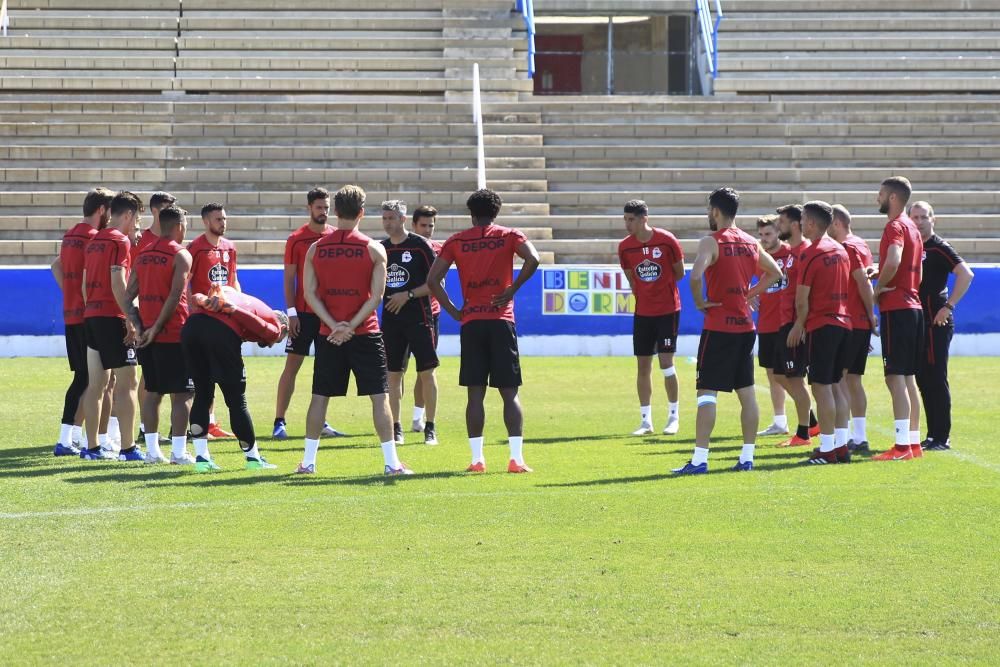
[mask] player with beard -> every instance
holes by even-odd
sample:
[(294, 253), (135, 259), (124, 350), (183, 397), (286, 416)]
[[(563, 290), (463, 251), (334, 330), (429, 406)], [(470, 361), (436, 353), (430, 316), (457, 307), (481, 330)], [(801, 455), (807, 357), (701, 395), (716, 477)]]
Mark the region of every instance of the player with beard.
[[(422, 205), (414, 211), (412, 217), (413, 231), (426, 239), (432, 248), (435, 258), (440, 254), (443, 244), (432, 237), (436, 225), (437, 209), (429, 205)], [(422, 433), (426, 427), (426, 406), (424, 396), (424, 388), (421, 376), (417, 374), (413, 390), (413, 398), (414, 404), (411, 429), (415, 432)], [(440, 304), (433, 296), (429, 296), (434, 334), (435, 350), (440, 338)]]
[[(780, 339), (781, 321), (781, 293), (787, 285), (784, 274), (785, 264), (790, 253), (789, 245), (778, 238), (777, 215), (769, 215), (757, 219), (756, 224), (761, 245), (764, 251), (768, 253), (782, 271), (782, 278), (762, 293), (757, 304), (758, 314), (757, 328), (758, 336), (758, 365), (766, 371), (774, 416), (772, 424), (757, 434), (759, 436), (787, 435), (788, 427), (785, 406), (786, 393), (783, 384), (778, 378), (784, 379), (781, 361), (783, 355), (780, 351), (785, 342)], [(758, 273), (758, 280), (763, 278), (763, 273)]]

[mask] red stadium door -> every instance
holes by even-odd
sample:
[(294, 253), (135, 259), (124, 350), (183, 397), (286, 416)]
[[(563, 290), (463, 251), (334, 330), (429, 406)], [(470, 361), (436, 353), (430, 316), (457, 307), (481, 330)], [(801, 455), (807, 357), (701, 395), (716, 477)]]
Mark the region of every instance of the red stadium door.
[(534, 78), (534, 94), (578, 94), (582, 92), (582, 63), (584, 40), (583, 35), (536, 35), (536, 70)]

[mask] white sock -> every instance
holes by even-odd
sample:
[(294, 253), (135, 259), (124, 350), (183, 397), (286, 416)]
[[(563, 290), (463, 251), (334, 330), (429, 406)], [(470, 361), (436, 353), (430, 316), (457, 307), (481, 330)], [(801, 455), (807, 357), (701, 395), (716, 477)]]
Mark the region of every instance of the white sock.
[(849, 438), (848, 431), (850, 430), (847, 428), (835, 428), (834, 434), (835, 438), (835, 446), (838, 448), (846, 445)]
[(305, 445), (302, 466), (307, 467), (311, 465), (315, 466), (319, 447), (320, 439), (313, 439), (305, 438)]
[(72, 433), (73, 427), (72, 425), (62, 424), (60, 428), (60, 433), (58, 443), (69, 447), (72, 443)]
[(672, 402), (668, 404), (668, 419), (679, 418), (679, 402)]
[(422, 420), (424, 416), (425, 411), (425, 407), (420, 407), (414, 406), (413, 411), (413, 415), (412, 419), (415, 421)]
[(117, 417), (113, 416), (109, 418), (108, 430), (108, 434), (111, 439), (121, 441), (121, 434), (120, 430), (119, 421)]
[(852, 438), (855, 443), (867, 442), (866, 423), (866, 417), (854, 417), (851, 422), (853, 429), (853, 434)]
[(173, 457), (178, 459), (182, 458), (185, 452), (187, 440), (186, 436), (173, 436), (171, 439), (171, 448)]
[(469, 440), (472, 458), (472, 463), (485, 463), (484, 452), (483, 454), (484, 441), (484, 437), (480, 436), (481, 437), (470, 437)]
[(155, 432), (153, 433), (145, 433), (144, 437), (147, 450), (147, 453), (151, 455), (161, 454), (159, 444), (159, 434)]
[(820, 452), (825, 453), (832, 452), (835, 448), (835, 434), (827, 434), (821, 433), (819, 437), (820, 439)]
[(88, 439), (85, 431), (81, 431), (78, 441), (81, 447), (85, 448), (88, 447)]
[(145, 428), (144, 423), (140, 421), (139, 426), (139, 430), (145, 432)]
[(920, 443), (920, 432), (911, 430), (909, 433), (909, 444), (913, 445)]
[(523, 455), (523, 436), (510, 436), (509, 438), (510, 458), (520, 465), (525, 465)]
[(752, 462), (754, 456), (755, 444), (743, 444), (739, 460), (740, 463)]
[(72, 443), (81, 442), (84, 435), (85, 435), (81, 426), (73, 425), (71, 428), (71, 433)]
[(210, 412), (209, 420), (209, 424), (217, 424), (216, 420), (216, 416), (213, 410), (212, 412)]
[(381, 443), (384, 460), (385, 465), (396, 471), (403, 467), (397, 455), (395, 439), (390, 439), (389, 441)]
[(193, 442), (196, 456), (207, 460), (211, 460), (211, 456), (210, 456), (207, 438), (194, 438)]
[(109, 435), (106, 433), (100, 434), (99, 432), (98, 437), (98, 443), (101, 449), (108, 449)]
[(910, 444), (909, 439), (909, 419), (898, 420), (894, 420), (895, 444), (901, 446), (907, 446)]
[(774, 416), (773, 423), (780, 428), (787, 430), (788, 428), (787, 416), (784, 414), (775, 414)]
[(709, 449), (695, 446), (691, 462), (694, 465), (699, 465), (708, 461)]
[(649, 404), (645, 406), (640, 406), (641, 420), (642, 424), (652, 424), (652, 408)]
[(249, 451), (245, 452), (246, 459), (255, 459), (260, 460), (261, 456), (256, 442), (253, 447)]

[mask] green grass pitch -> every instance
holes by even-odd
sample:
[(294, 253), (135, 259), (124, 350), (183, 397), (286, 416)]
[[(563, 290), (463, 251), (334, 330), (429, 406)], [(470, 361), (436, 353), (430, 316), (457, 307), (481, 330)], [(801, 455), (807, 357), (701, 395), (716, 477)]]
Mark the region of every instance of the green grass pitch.
[[(5, 359), (0, 384), (3, 425), (0, 438), (0, 662), (74, 664), (450, 664), (850, 663), (937, 664), (995, 663), (1000, 652), (1000, 449), (995, 436), (1000, 359), (953, 359), (955, 449), (910, 462), (802, 468), (803, 452), (777, 449), (772, 437), (758, 447), (758, 470), (748, 474), (728, 473), (740, 446), (736, 399), (723, 395), (708, 476), (675, 479), (666, 474), (691, 456), (694, 420), (693, 364), (679, 360), (682, 428), (677, 437), (628, 437), (638, 423), (632, 358), (525, 358), (525, 453), (535, 475), (506, 475), (506, 447), (497, 395), (490, 393), (487, 422), (487, 476), (465, 476), (468, 453), (456, 359), (446, 359), (441, 371), (440, 447), (427, 448), (411, 433), (400, 457), (419, 473), (415, 478), (385, 480), (366, 398), (334, 399), (328, 419), (356, 437), (323, 441), (315, 477), (291, 476), (300, 456), (311, 365), (305, 365), (289, 417), (290, 441), (270, 442), (274, 391), (282, 359), (249, 359), (250, 402), (264, 454), (281, 467), (274, 473), (246, 473), (234, 441), (214, 442), (212, 452), (225, 471), (208, 476), (165, 466), (86, 462), (51, 457), (68, 372), (63, 360)], [(871, 360), (869, 437), (877, 450), (889, 444), (891, 421), (879, 363)], [(653, 397), (657, 426), (662, 429), (667, 406), (660, 389)], [(771, 414), (766, 393), (759, 393), (763, 428)]]

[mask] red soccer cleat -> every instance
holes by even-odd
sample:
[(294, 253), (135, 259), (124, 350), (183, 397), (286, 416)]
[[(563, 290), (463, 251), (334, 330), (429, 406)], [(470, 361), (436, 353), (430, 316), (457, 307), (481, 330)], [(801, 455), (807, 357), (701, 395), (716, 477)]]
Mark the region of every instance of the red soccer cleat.
[(834, 450), (836, 454), (838, 463), (851, 463), (851, 453), (847, 445), (843, 445)]
[(909, 445), (896, 445), (896, 446), (880, 454), (873, 456), (871, 460), (878, 461), (912, 460), (913, 456), (911, 449)]
[(508, 465), (508, 473), (530, 473), (534, 470), (523, 464), (518, 464), (515, 460), (511, 459)]
[(467, 467), (466, 472), (473, 473), (486, 473), (486, 467), (484, 462), (477, 462), (471, 464)]
[(814, 465), (835, 464), (839, 463), (838, 455), (835, 449), (828, 452), (820, 452), (814, 451), (811, 457), (803, 462), (805, 465)]
[(778, 444), (777, 447), (788, 447), (807, 446), (811, 445), (811, 439), (803, 439), (797, 436), (798, 435), (793, 435), (790, 439)]
[(923, 450), (921, 444), (910, 444), (910, 450), (913, 458), (923, 458)]
[(224, 430), (214, 423), (208, 425), (207, 434), (207, 439), (216, 439), (235, 438), (234, 434)]
[(820, 435), (820, 428), (819, 424), (817, 424), (809, 428), (808, 433), (810, 437), (816, 437)]

